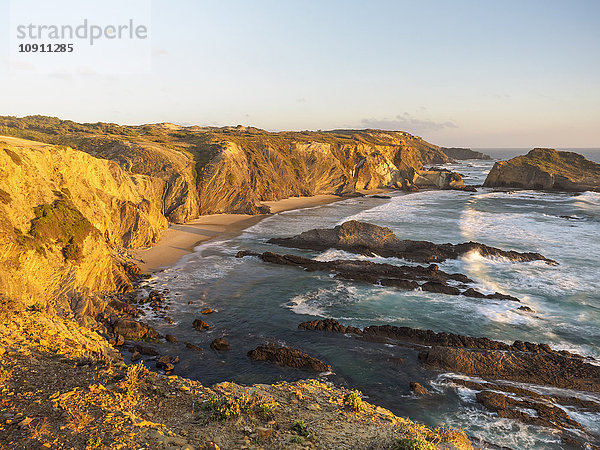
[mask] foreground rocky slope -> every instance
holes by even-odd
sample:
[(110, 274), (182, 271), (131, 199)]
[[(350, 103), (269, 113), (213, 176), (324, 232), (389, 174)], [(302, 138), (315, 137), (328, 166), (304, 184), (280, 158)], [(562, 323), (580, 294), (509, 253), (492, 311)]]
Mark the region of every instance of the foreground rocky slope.
[(484, 182), (485, 187), (509, 187), (542, 190), (569, 191), (600, 191), (600, 164), (588, 160), (580, 154), (569, 152), (557, 151), (553, 149), (535, 148), (526, 155), (513, 158), (508, 161), (496, 162)]
[(437, 444), (444, 448), (468, 449), (472, 447), (464, 433), (446, 429), (433, 429), (395, 416), (390, 412), (362, 401), (360, 393), (331, 387), (316, 381), (247, 386), (224, 383), (208, 388), (196, 382), (174, 376), (165, 376), (150, 372), (142, 365), (125, 366), (117, 352), (100, 336), (67, 320), (46, 313), (3, 310), (0, 325), (0, 448), (116, 448), (237, 449), (363, 448), (367, 449), (432, 448)]

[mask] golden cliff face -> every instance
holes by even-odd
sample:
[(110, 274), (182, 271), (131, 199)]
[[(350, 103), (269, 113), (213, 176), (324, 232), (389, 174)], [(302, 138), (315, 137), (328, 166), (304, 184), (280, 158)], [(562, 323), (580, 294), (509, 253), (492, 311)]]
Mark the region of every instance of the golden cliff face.
[(0, 292), (30, 304), (47, 302), (71, 296), (78, 292), (119, 291), (130, 289), (131, 285), (123, 267), (114, 258), (115, 248), (145, 246), (150, 245), (158, 239), (160, 230), (166, 228), (168, 222), (156, 206), (161, 195), (160, 186), (150, 178), (126, 173), (114, 162), (93, 157), (85, 153), (65, 147), (58, 147), (20, 139), (0, 137), (0, 183), (2, 195), (0, 202), (0, 258), (3, 263), (0, 269)]

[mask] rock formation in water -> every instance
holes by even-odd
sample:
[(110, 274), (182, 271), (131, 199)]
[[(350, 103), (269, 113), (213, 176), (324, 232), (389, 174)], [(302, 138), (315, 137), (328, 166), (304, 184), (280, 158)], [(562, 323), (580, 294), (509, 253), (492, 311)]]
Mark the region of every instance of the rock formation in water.
[(558, 151), (551, 149), (535, 148), (526, 155), (513, 158), (507, 161), (497, 161), (484, 182), (484, 187), (503, 187), (543, 190), (566, 191), (575, 191), (600, 190), (600, 164), (588, 160), (578, 153)]
[(266, 262), (281, 265), (289, 265), (301, 267), (308, 271), (325, 271), (334, 273), (336, 278), (398, 288), (408, 290), (420, 289), (424, 291), (453, 295), (463, 295), (467, 297), (506, 300), (520, 302), (517, 298), (497, 292), (490, 294), (484, 294), (473, 288), (465, 288), (462, 284), (463, 290), (447, 282), (470, 283), (474, 281), (462, 274), (449, 274), (440, 270), (437, 265), (432, 264), (427, 267), (406, 265), (400, 266), (388, 264), (375, 263), (370, 261), (352, 260), (319, 261), (294, 255), (282, 255), (270, 252), (265, 252), (261, 254), (247, 251), (239, 251), (235, 257), (256, 256)]
[(492, 158), (488, 155), (484, 153), (472, 150), (468, 148), (459, 148), (453, 147), (449, 148), (443, 147), (441, 149), (444, 154), (450, 158), (454, 160), (466, 160), (470, 159), (491, 160)]
[(302, 322), (298, 328), (305, 330), (319, 330), (354, 334), (368, 340), (382, 342), (392, 342), (398, 345), (415, 344), (420, 346), (419, 360), (427, 367), (474, 376), (497, 379), (539, 384), (586, 391), (600, 392), (600, 366), (590, 364), (584, 357), (565, 351), (552, 350), (548, 345), (517, 341), (512, 344), (481, 338), (402, 327), (388, 326), (371, 326), (362, 330), (352, 327), (346, 327), (331, 319)]
[(256, 361), (268, 361), (283, 366), (318, 372), (327, 372), (331, 370), (331, 366), (311, 356), (300, 350), (281, 346), (260, 346), (255, 349), (248, 352), (247, 356)]
[(333, 248), (364, 255), (377, 255), (385, 257), (395, 257), (421, 263), (442, 262), (448, 259), (455, 259), (467, 253), (475, 251), (484, 256), (501, 257), (516, 261), (531, 261), (542, 260), (549, 264), (556, 264), (556, 262), (538, 253), (525, 253), (513, 251), (507, 251), (474, 242), (470, 242), (459, 244), (436, 244), (426, 241), (400, 240), (391, 229), (364, 222), (353, 220), (345, 222), (331, 229), (315, 229), (304, 232), (294, 237), (282, 238), (272, 238), (267, 242), (286, 247), (324, 251)]

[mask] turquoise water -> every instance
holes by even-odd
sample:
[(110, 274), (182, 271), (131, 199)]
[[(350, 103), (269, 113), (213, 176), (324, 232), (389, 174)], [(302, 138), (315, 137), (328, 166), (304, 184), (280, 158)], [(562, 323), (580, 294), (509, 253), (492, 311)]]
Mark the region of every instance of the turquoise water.
[[(351, 337), (298, 331), (299, 322), (332, 316), (347, 325), (394, 324), (486, 337), (511, 342), (517, 339), (539, 342), (600, 358), (600, 274), (597, 267), (600, 254), (600, 193), (565, 194), (528, 191), (498, 192), (482, 188), (476, 193), (449, 191), (425, 191), (411, 194), (395, 193), (392, 199), (355, 198), (315, 208), (286, 212), (266, 218), (234, 239), (208, 241), (173, 267), (156, 275), (148, 287), (170, 290), (172, 326), (158, 319), (153, 323), (160, 332), (173, 334), (181, 341), (168, 349), (182, 359), (175, 372), (210, 384), (226, 380), (249, 383), (308, 378), (312, 374), (250, 361), (245, 353), (259, 345), (274, 342), (300, 348), (332, 365), (336, 373), (323, 376), (329, 381), (361, 390), (373, 401), (397, 413), (432, 425), (451, 424), (496, 444), (519, 448), (558, 448), (558, 437), (550, 431), (495, 417), (476, 403), (473, 391), (453, 385), (446, 375), (421, 368), (414, 350), (359, 341)], [(368, 258), (334, 250), (315, 252), (281, 248), (265, 243), (271, 237), (292, 235), (317, 227), (330, 227), (352, 218), (390, 227), (401, 238), (455, 243), (473, 240), (502, 248), (538, 252), (561, 263), (554, 267), (539, 262), (517, 263), (470, 254), (459, 260), (442, 263), (441, 269), (462, 272), (474, 280), (477, 288), (486, 292), (500, 291), (517, 297), (537, 312), (533, 314), (516, 311), (514, 303), (414, 291), (410, 292), (337, 280), (324, 273), (305, 272), (296, 268), (268, 265), (256, 258), (235, 259), (238, 250), (270, 251), (299, 254), (325, 260), (344, 258), (363, 258), (381, 262), (406, 263), (392, 258)], [(467, 184), (481, 184), (494, 161), (466, 161), (447, 166), (464, 174)], [(209, 333), (197, 333), (190, 325), (207, 305), (217, 312), (203, 319), (215, 327)], [(409, 381), (426, 383), (437, 395), (417, 399), (410, 393)], [(208, 350), (209, 342), (222, 335), (230, 341), (233, 350), (223, 355)], [(600, 435), (600, 414), (580, 417), (591, 432)], [(206, 348), (203, 354), (191, 352), (182, 345), (185, 340)]]

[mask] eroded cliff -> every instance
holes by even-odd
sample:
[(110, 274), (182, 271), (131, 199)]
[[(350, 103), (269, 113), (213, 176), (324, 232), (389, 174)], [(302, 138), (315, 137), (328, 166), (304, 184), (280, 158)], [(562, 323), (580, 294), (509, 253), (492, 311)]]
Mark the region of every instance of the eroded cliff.
[(535, 148), (526, 155), (516, 157), (506, 161), (501, 161), (496, 163), (486, 178), (484, 186), (489, 187), (509, 187), (542, 190), (575, 191), (600, 190), (600, 164), (588, 160), (578, 153), (558, 151), (551, 149)]

